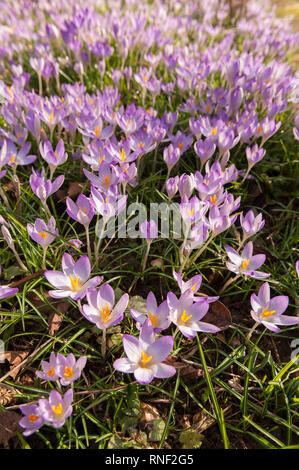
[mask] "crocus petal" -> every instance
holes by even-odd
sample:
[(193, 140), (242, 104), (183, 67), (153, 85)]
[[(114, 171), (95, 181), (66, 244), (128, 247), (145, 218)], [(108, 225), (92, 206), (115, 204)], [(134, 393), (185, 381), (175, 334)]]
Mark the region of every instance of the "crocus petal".
[(288, 296), (276, 296), (270, 300), (268, 310), (270, 311), (275, 310), (275, 316), (277, 315), (281, 315), (286, 309), (287, 308), (289, 303), (289, 299)]
[(153, 380), (154, 376), (154, 375), (151, 369), (147, 368), (139, 367), (134, 372), (135, 379), (141, 384), (144, 385), (149, 383)]
[(156, 378), (162, 378), (160, 379), (168, 378), (172, 376), (176, 373), (176, 369), (172, 366), (166, 364), (160, 363), (161, 364), (156, 364), (152, 366), (152, 370)]
[(89, 277), (91, 272), (91, 267), (89, 259), (87, 255), (84, 255), (75, 263), (73, 271), (75, 275), (78, 275), (79, 279), (80, 279), (86, 282)]
[(125, 352), (129, 359), (133, 362), (138, 362), (141, 356), (140, 348), (138, 339), (131, 335), (124, 334), (123, 337), (123, 345)]
[(113, 367), (117, 370), (124, 373), (133, 373), (136, 368), (136, 367), (129, 359), (125, 358), (119, 358), (121, 359), (117, 359), (113, 364)]
[(149, 346), (147, 350), (147, 354), (148, 356), (152, 356), (154, 361), (157, 362), (162, 362), (170, 353), (173, 347), (174, 338), (171, 336), (165, 336), (158, 338), (153, 344)]
[(59, 271), (45, 271), (44, 274), (49, 283), (53, 285), (55, 287), (59, 289), (69, 289), (69, 285), (66, 278), (65, 274)]

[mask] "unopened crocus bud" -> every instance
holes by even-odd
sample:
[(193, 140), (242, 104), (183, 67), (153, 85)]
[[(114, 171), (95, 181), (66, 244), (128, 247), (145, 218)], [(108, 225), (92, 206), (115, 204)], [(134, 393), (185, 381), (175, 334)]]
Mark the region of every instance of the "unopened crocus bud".
[(180, 152), (179, 148), (174, 148), (174, 147), (171, 143), (169, 146), (164, 149), (163, 156), (164, 160), (168, 167), (168, 174), (170, 174), (171, 170), (179, 160), (180, 156)]
[(183, 196), (185, 196), (189, 199), (191, 196), (193, 192), (195, 185), (194, 176), (192, 175), (183, 174), (179, 179), (178, 187), (181, 198), (183, 198)]
[(176, 177), (170, 178), (168, 179), (166, 183), (166, 188), (168, 195), (169, 199), (171, 200), (177, 192), (178, 190), (179, 176), (174, 176)]

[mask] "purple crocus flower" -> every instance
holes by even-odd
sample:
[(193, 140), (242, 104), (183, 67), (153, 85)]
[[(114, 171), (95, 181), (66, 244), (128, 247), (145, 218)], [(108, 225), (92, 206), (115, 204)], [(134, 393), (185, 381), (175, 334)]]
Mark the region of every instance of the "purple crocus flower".
[(45, 174), (44, 168), (40, 174), (37, 170), (33, 170), (29, 180), (32, 190), (36, 196), (40, 199), (43, 204), (45, 204), (48, 197), (56, 192), (60, 188), (64, 181), (64, 176), (62, 175), (58, 176), (52, 183), (50, 179), (45, 181)]
[(76, 204), (70, 197), (66, 198), (66, 204), (67, 208), (66, 211), (69, 216), (73, 219), (80, 223), (85, 227), (88, 227), (94, 215), (94, 209), (89, 200), (84, 194), (80, 194), (77, 199)]
[(299, 317), (283, 315), (282, 314), (288, 306), (289, 302), (288, 296), (277, 296), (270, 299), (270, 288), (268, 283), (266, 282), (259, 289), (258, 295), (252, 294), (250, 299), (252, 308), (251, 315), (256, 322), (261, 323), (270, 330), (276, 332), (280, 331), (277, 325), (291, 326), (292, 325), (299, 324)]
[(146, 314), (143, 313), (133, 308), (129, 309), (132, 316), (137, 323), (136, 325), (139, 330), (148, 318), (149, 319), (153, 327), (155, 333), (159, 333), (163, 330), (168, 328), (170, 324), (169, 315), (169, 309), (166, 301), (162, 302), (158, 307), (155, 296), (152, 291), (147, 295), (146, 306)]
[(60, 377), (60, 381), (61, 385), (66, 386), (78, 379), (81, 375), (82, 371), (86, 364), (87, 359), (86, 355), (81, 357), (76, 361), (75, 356), (71, 353), (66, 357), (58, 353), (57, 356), (57, 367), (58, 373)]
[(249, 210), (244, 217), (243, 213), (241, 213), (240, 218), (241, 226), (243, 230), (243, 241), (252, 236), (262, 229), (264, 226), (265, 222), (262, 218), (262, 214), (261, 213), (256, 216), (258, 217), (255, 217), (253, 211)]
[(29, 436), (35, 432), (44, 424), (44, 420), (41, 414), (40, 406), (33, 404), (29, 404), (27, 405), (20, 405), (20, 409), (24, 416), (19, 422), (20, 426), (26, 430), (23, 433), (24, 437)]
[(124, 294), (114, 306), (115, 302), (114, 290), (109, 284), (105, 283), (98, 291), (95, 289), (89, 289), (86, 296), (88, 304), (83, 304), (82, 313), (86, 319), (95, 324), (100, 329), (105, 330), (111, 326), (116, 324), (122, 321), (124, 312), (127, 306), (129, 299), (128, 294)]
[(271, 275), (263, 272), (256, 271), (265, 261), (266, 257), (264, 254), (254, 255), (253, 257), (253, 242), (248, 242), (245, 246), (240, 256), (233, 248), (227, 245), (226, 250), (227, 254), (231, 261), (226, 263), (227, 268), (233, 272), (237, 274), (242, 275), (253, 277), (259, 279), (263, 279), (268, 277)]
[(166, 181), (166, 190), (168, 194), (169, 199), (171, 200), (177, 192), (178, 190), (179, 176), (177, 175), (176, 177), (170, 178)]
[(250, 170), (256, 163), (257, 163), (262, 160), (266, 152), (265, 149), (261, 148), (256, 144), (251, 148), (249, 147), (246, 148), (246, 155), (248, 162), (248, 166)]
[(82, 256), (76, 263), (70, 254), (65, 253), (62, 258), (62, 268), (63, 272), (57, 271), (45, 271), (45, 276), (49, 283), (53, 285), (58, 290), (49, 290), (50, 297), (59, 298), (69, 297), (76, 301), (85, 297), (87, 290), (92, 287), (96, 287), (103, 281), (103, 276), (96, 276), (90, 279), (89, 278), (91, 271), (91, 266), (87, 255)]
[(298, 279), (299, 277), (299, 260), (298, 260), (295, 265), (296, 272), (297, 274)]
[(168, 177), (171, 171), (171, 170), (176, 164), (179, 160), (181, 155), (181, 150), (177, 147), (175, 148), (171, 143), (169, 146), (164, 148), (163, 155), (164, 160), (167, 165), (168, 169)]
[(40, 399), (38, 403), (43, 419), (54, 427), (59, 428), (63, 426), (67, 418), (72, 414), (73, 389), (69, 389), (63, 396), (55, 390), (51, 390), (50, 394), (49, 399)]
[(196, 155), (200, 158), (201, 164), (201, 166), (203, 166), (207, 160), (211, 158), (214, 153), (216, 149), (216, 145), (212, 139), (208, 137), (207, 139), (203, 140), (199, 140), (194, 144), (194, 148)]
[(30, 224), (27, 224), (27, 230), (30, 236), (33, 240), (39, 244), (44, 248), (48, 247), (55, 239), (58, 234), (58, 230), (56, 227), (56, 222), (53, 216), (49, 220), (47, 225), (42, 219), (38, 218), (35, 220), (34, 225)]
[[(20, 290), (17, 288), (13, 288), (9, 286), (0, 286), (0, 300), (5, 298), (10, 297), (16, 294)], [(0, 265), (0, 267), (0, 276), (2, 270)]]
[(118, 359), (114, 362), (113, 367), (117, 370), (124, 373), (133, 373), (137, 381), (143, 385), (150, 383), (155, 378), (168, 378), (174, 375), (176, 371), (174, 367), (166, 364), (162, 362), (168, 357), (173, 347), (174, 338), (171, 336), (164, 336), (159, 338), (155, 341), (153, 329), (150, 320), (147, 320), (141, 328), (140, 334), (138, 339), (131, 335), (123, 334), (123, 346), (127, 357)]
[(149, 244), (152, 240), (152, 239), (157, 238), (158, 234), (158, 229), (156, 223), (152, 220), (148, 221), (150, 222), (144, 221), (140, 226), (141, 237), (146, 239)]
[(60, 139), (56, 147), (55, 151), (53, 150), (51, 142), (47, 140), (45, 142), (41, 142), (39, 147), (41, 155), (48, 164), (50, 168), (50, 179), (52, 179), (55, 169), (59, 166), (66, 162), (68, 156), (65, 150), (64, 143), (62, 139)]
[(195, 296), (196, 292), (198, 292), (201, 286), (202, 280), (202, 275), (198, 274), (194, 276), (190, 279), (187, 282), (183, 281), (182, 276), (180, 272), (176, 273), (176, 271), (173, 271), (173, 276), (174, 278), (177, 282), (182, 294), (188, 290), (192, 291), (190, 293), (194, 296), (193, 299), (194, 302), (202, 302), (206, 301), (209, 303), (215, 302), (220, 297), (211, 297), (205, 296), (199, 297), (201, 296)]
[(36, 160), (37, 156), (35, 155), (28, 155), (28, 153), (31, 147), (31, 143), (29, 142), (28, 142), (22, 146), (20, 150), (18, 150), (12, 141), (8, 140), (7, 143), (7, 154), (9, 158), (8, 164), (13, 167), (17, 167), (19, 165), (24, 166), (22, 165), (27, 165), (32, 163)]
[(52, 352), (50, 356), (50, 358), (49, 362), (45, 361), (41, 361), (42, 371), (36, 371), (36, 374), (39, 378), (50, 381), (55, 381), (59, 378), (58, 365), (56, 356), (54, 352)]
[(206, 322), (202, 322), (201, 320), (205, 315), (209, 308), (208, 302), (194, 302), (192, 289), (189, 289), (183, 293), (179, 299), (178, 299), (174, 293), (169, 292), (167, 296), (167, 300), (170, 312), (169, 317), (172, 322), (177, 326), (183, 335), (189, 338), (193, 338), (196, 336), (196, 332), (205, 332), (214, 333), (220, 331), (219, 328)]

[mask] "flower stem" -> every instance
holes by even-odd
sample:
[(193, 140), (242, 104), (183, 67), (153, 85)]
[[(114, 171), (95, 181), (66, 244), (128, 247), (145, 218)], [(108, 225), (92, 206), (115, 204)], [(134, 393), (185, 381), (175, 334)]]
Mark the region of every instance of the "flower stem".
[(87, 225), (85, 226), (86, 234), (86, 239), (87, 245), (88, 257), (91, 263), (92, 256), (90, 243), (89, 230), (89, 225)]
[(192, 262), (196, 262), (196, 261), (198, 258), (208, 246), (214, 238), (216, 236), (212, 234), (212, 236), (210, 238), (195, 255), (192, 261)]
[(18, 254), (15, 249), (12, 249), (13, 252), (19, 265), (21, 268), (22, 269), (26, 271), (28, 271), (28, 269), (24, 264), (20, 258)]
[(256, 322), (251, 329), (247, 335), (245, 341), (247, 343), (249, 342), (252, 335), (255, 330), (259, 324), (259, 322)]
[(9, 202), (5, 193), (4, 192), (2, 187), (0, 185), (0, 196), (1, 196), (6, 207), (10, 210), (11, 210), (11, 208)]
[(221, 289), (220, 288), (219, 294), (222, 294), (226, 289), (232, 282), (237, 280), (241, 275), (242, 274), (240, 274), (236, 275), (236, 276), (229, 279), (228, 280)]
[(101, 351), (102, 357), (105, 358), (106, 354), (106, 329), (105, 327), (102, 331), (102, 336)]
[(46, 270), (46, 258), (47, 248), (49, 247), (43, 247), (43, 258), (42, 265), (42, 269)]
[(141, 269), (142, 274), (144, 273), (148, 257), (150, 249), (150, 244), (152, 243), (147, 241), (147, 248), (146, 252), (142, 265), (142, 271)]

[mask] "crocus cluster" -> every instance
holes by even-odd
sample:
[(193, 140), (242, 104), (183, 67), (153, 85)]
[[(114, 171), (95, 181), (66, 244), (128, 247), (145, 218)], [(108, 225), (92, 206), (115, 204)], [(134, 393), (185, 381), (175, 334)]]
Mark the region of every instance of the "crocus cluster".
[[(56, 428), (61, 428), (64, 424), (66, 420), (72, 413), (73, 389), (71, 388), (66, 391), (64, 395), (55, 390), (51, 390), (48, 398), (43, 398), (38, 400), (38, 404), (21, 405), (20, 408), (24, 416), (19, 422), (20, 426), (25, 429), (23, 433), (24, 436), (29, 436), (41, 428), (44, 424), (48, 424)], [(52, 351), (49, 362), (42, 360), (42, 371), (37, 371), (36, 374), (41, 379), (55, 382), (58, 381), (63, 386), (67, 386), (71, 384), (81, 376), (82, 371), (86, 364), (87, 356), (82, 356), (76, 361), (75, 356), (71, 353), (66, 357), (59, 353), (56, 355)]]

